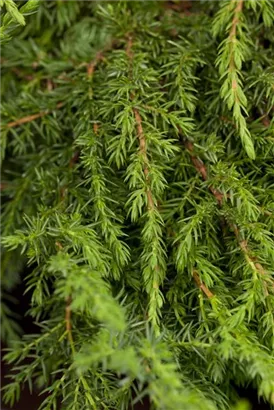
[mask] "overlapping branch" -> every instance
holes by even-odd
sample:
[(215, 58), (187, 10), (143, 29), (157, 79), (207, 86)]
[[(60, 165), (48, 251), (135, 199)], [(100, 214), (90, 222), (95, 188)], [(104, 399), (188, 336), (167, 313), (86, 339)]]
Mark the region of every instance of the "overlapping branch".
[[(219, 67), (219, 70), (223, 84), (221, 88), (221, 96), (228, 106), (229, 110), (232, 110), (234, 120), (242, 143), (248, 155), (251, 159), (255, 159), (255, 152), (253, 142), (246, 121), (245, 115), (247, 115), (247, 99), (244, 93), (241, 78), (241, 68), (248, 50), (246, 35), (244, 31), (244, 25), (240, 18), (243, 8), (243, 0), (231, 0), (231, 5), (234, 10), (231, 24), (227, 39), (222, 42), (219, 50), (219, 54), (216, 62)], [(216, 20), (215, 23), (215, 35), (221, 33), (223, 29), (217, 19), (217, 30), (216, 27)], [(226, 10), (226, 6), (222, 7)]]
[(95, 69), (99, 62), (103, 60), (104, 58), (105, 53), (113, 48), (118, 44), (117, 40), (114, 40), (108, 44), (101, 50), (96, 53), (95, 57), (91, 62), (87, 64), (87, 75), (89, 79), (91, 79), (94, 73)]
[(42, 112), (26, 116), (14, 121), (10, 122), (6, 125), (8, 127), (6, 128), (11, 128), (19, 126), (23, 124), (31, 122), (37, 119), (45, 116), (51, 113), (57, 109), (61, 108), (64, 104), (63, 102), (59, 102), (54, 109), (50, 110), (42, 111)]
[[(137, 133), (139, 141), (139, 150), (143, 158), (144, 166), (143, 170), (145, 177), (146, 182), (147, 180), (148, 186), (146, 191), (148, 206), (148, 208), (154, 210), (154, 203), (151, 190), (149, 186), (149, 172), (147, 152), (146, 143), (146, 139), (144, 133), (142, 123), (142, 119), (139, 110), (134, 106), (133, 110), (136, 123)], [(126, 48), (126, 53), (129, 59), (130, 63), (130, 76), (132, 73), (133, 53), (132, 48), (133, 44), (133, 40), (131, 35), (129, 35)], [(134, 96), (132, 93), (131, 98), (133, 101)]]
[[(245, 256), (245, 257), (252, 269), (257, 271), (261, 275), (267, 275), (263, 267), (252, 254), (248, 246), (247, 241), (241, 238), (239, 228), (234, 224), (228, 221), (228, 224), (234, 233), (240, 247)], [(194, 147), (190, 141), (186, 140), (185, 145), (191, 157), (192, 162), (195, 168), (200, 174), (205, 181), (208, 180), (208, 172), (205, 164), (193, 153)], [(213, 187), (209, 186), (208, 188), (215, 197), (217, 201), (219, 206), (222, 206), (222, 202), (224, 195), (220, 191), (213, 188)], [(265, 294), (268, 295), (267, 287), (265, 287)]]
[[(23, 124), (31, 122), (39, 118), (41, 118), (45, 116), (50, 114), (56, 110), (64, 106), (64, 102), (59, 102), (54, 109), (50, 110), (41, 111), (41, 112), (29, 115), (8, 123), (6, 126), (7, 128), (11, 128), (19, 126)], [(94, 59), (89, 63), (80, 64), (83, 65), (87, 67), (87, 75), (88, 79), (91, 79), (94, 73), (95, 69), (99, 62), (103, 60), (104, 56), (105, 53), (112, 48), (113, 48), (117, 43), (116, 39), (109, 44), (102, 50), (97, 52)]]
[[(141, 114), (137, 108), (133, 106), (133, 111), (136, 124), (137, 134), (138, 139), (139, 143), (139, 151), (142, 157), (143, 163), (143, 167), (144, 179), (146, 183), (146, 187), (147, 207), (148, 211), (156, 211), (156, 206), (151, 189), (150, 183), (149, 172), (149, 163), (147, 153), (147, 146), (146, 137), (144, 133)], [(160, 294), (159, 289), (161, 278), (161, 270), (160, 263), (157, 257), (154, 255), (157, 259), (156, 264), (151, 268), (153, 271), (153, 277), (150, 283), (151, 288), (153, 292), (150, 292), (150, 305), (148, 317), (151, 319), (155, 326), (155, 330), (158, 331), (157, 311), (162, 305), (162, 299)], [(133, 40), (131, 35), (129, 34), (126, 49), (126, 54), (129, 60), (129, 74), (132, 80), (132, 71), (133, 61), (134, 55), (132, 50), (133, 44)], [(131, 101), (135, 100), (133, 92), (131, 95)]]
[[(195, 155), (193, 152), (194, 148), (193, 144), (189, 141), (188, 140), (184, 143), (189, 152), (191, 157), (192, 162), (196, 169), (201, 175), (204, 181), (207, 181), (208, 177), (208, 173), (206, 167), (202, 161), (197, 157)], [(221, 205), (224, 196), (220, 191), (216, 189), (209, 185), (209, 189), (211, 192), (215, 197), (219, 205)]]
[[(149, 176), (148, 161), (146, 147), (146, 141), (145, 136), (143, 131), (142, 122), (141, 116), (139, 112), (135, 107), (134, 109), (134, 113), (137, 126), (137, 133), (139, 140), (139, 148), (144, 160), (144, 167), (143, 171), (147, 182), (149, 182)], [(148, 204), (148, 208), (152, 210), (154, 209), (154, 203), (151, 190), (149, 186), (146, 192)]]
[(192, 273), (193, 278), (197, 285), (207, 297), (209, 299), (210, 299), (215, 296), (214, 295), (201, 280), (197, 271), (195, 269)]
[[(243, 7), (243, 0), (237, 0), (238, 2), (236, 7), (234, 11), (234, 15), (229, 35), (229, 39), (231, 46), (231, 51), (229, 65), (229, 71), (231, 72), (235, 71), (236, 67), (235, 60), (235, 55), (234, 46), (236, 42), (237, 30), (237, 26), (239, 22), (239, 16), (242, 11)], [(233, 92), (235, 96), (235, 102), (239, 104), (239, 99), (237, 94), (238, 82), (238, 77), (239, 76), (235, 75), (232, 80), (231, 84)]]

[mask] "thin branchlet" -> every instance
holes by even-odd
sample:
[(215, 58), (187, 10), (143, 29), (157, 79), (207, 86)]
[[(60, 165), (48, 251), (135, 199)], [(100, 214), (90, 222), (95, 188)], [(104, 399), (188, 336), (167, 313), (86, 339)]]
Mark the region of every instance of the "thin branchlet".
[(207, 298), (211, 299), (210, 298), (214, 297), (214, 295), (200, 279), (198, 272), (195, 269), (192, 273), (192, 275), (196, 284), (207, 297)]
[[(148, 313), (148, 318), (154, 326), (157, 333), (159, 332), (159, 310), (162, 305), (162, 297), (159, 293), (159, 287), (160, 285), (159, 280), (162, 275), (161, 273), (161, 269), (158, 262), (158, 255), (146, 255), (144, 251), (144, 257), (148, 262), (151, 258), (156, 259), (153, 263), (153, 266), (148, 268), (152, 271), (149, 276), (153, 276), (145, 281), (147, 282), (146, 286), (150, 297)], [(133, 107), (133, 111), (136, 124), (137, 134), (139, 145), (139, 152), (142, 157), (144, 178), (146, 185), (146, 192), (148, 216), (153, 222), (156, 206), (151, 187), (151, 183), (149, 173), (149, 162), (147, 152), (147, 146), (146, 137), (143, 128), (141, 115), (137, 107)], [(132, 81), (134, 59), (133, 46), (133, 39), (132, 35), (128, 35), (126, 47), (126, 52), (129, 62), (129, 74)], [(131, 100), (134, 101), (135, 94), (131, 93)], [(156, 240), (156, 238), (151, 238), (151, 240)]]
[[(242, 75), (241, 73), (242, 65), (245, 60), (248, 49), (247, 35), (245, 32), (243, 24), (243, 8), (244, 4), (243, 0), (230, 0), (230, 4), (233, 11), (232, 14), (232, 19), (228, 36), (221, 44), (219, 50), (219, 54), (217, 59), (217, 63), (223, 84), (221, 88), (221, 95), (230, 110), (232, 110), (234, 121), (235, 119), (236, 130), (248, 155), (251, 159), (255, 159), (255, 155), (254, 144), (252, 140), (250, 132), (248, 128), (245, 115), (246, 115), (247, 99), (244, 93), (241, 79)], [(224, 3), (223, 10), (226, 11), (228, 5)], [(219, 28), (216, 33), (224, 31)], [(216, 18), (215, 25), (215, 29), (218, 22)]]
[(55, 110), (60, 108), (63, 107), (64, 103), (63, 102), (59, 102), (54, 110), (49, 111), (51, 110), (44, 111), (34, 114), (26, 116), (14, 121), (9, 122), (7, 125), (8, 128), (11, 128), (19, 126), (23, 124), (31, 122), (39, 118), (41, 118), (51, 113)]

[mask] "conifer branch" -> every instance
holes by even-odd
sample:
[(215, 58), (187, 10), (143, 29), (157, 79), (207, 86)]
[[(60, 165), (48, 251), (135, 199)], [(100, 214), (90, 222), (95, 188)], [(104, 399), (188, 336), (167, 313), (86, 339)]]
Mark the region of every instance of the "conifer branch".
[[(202, 161), (197, 157), (193, 154), (194, 146), (189, 140), (185, 140), (185, 145), (189, 152), (193, 164), (196, 169), (201, 175), (205, 182), (208, 178), (208, 173), (206, 167)], [(224, 196), (220, 191), (215, 189), (211, 186), (207, 187), (215, 197), (219, 205), (221, 205)]]
[(35, 114), (29, 115), (14, 121), (8, 123), (7, 126), (9, 128), (20, 126), (20, 125), (31, 122), (37, 119), (45, 116), (50, 114), (51, 113), (55, 110), (61, 108), (64, 104), (62, 101), (55, 106), (57, 107), (52, 110), (42, 111), (42, 112)]
[[(89, 186), (89, 193), (92, 198), (94, 219), (100, 228), (101, 233), (107, 246), (111, 252), (112, 256), (112, 267), (110, 270), (112, 277), (116, 279), (120, 277), (121, 270), (128, 262), (130, 256), (128, 247), (121, 239), (124, 235), (121, 225), (123, 218), (117, 216), (111, 207), (111, 200), (109, 196), (108, 180), (104, 170), (108, 168), (105, 164), (104, 158), (102, 158), (101, 145), (98, 122), (94, 122), (92, 131), (86, 136), (81, 136), (76, 140), (76, 144), (80, 147), (81, 151), (81, 161), (85, 170), (84, 179), (84, 184)], [(87, 148), (81, 148), (85, 146), (88, 140), (89, 144)]]
[[(234, 224), (235, 225), (230, 225), (232, 228), (234, 232), (240, 247), (240, 248), (244, 254), (246, 259), (252, 270), (253, 270), (258, 273), (263, 277), (267, 274), (266, 273), (263, 267), (257, 260), (257, 258), (252, 255), (248, 246), (248, 242), (247, 241), (240, 238), (240, 235), (238, 227)], [(265, 296), (269, 296), (267, 295), (269, 294), (266, 281), (264, 280), (263, 285), (264, 283), (264, 290)], [(272, 286), (274, 290), (274, 284), (272, 281)]]
[(110, 50), (116, 46), (117, 46), (118, 42), (117, 40), (113, 40), (111, 43), (106, 45), (102, 50), (97, 52), (94, 59), (89, 63), (87, 63), (87, 75), (89, 79), (91, 79), (94, 73), (94, 71), (99, 62), (103, 60), (104, 58), (105, 53)]
[[(229, 43), (231, 44), (230, 49), (229, 72), (234, 73), (236, 69), (235, 56), (235, 50), (234, 48), (237, 41), (237, 26), (239, 22), (239, 16), (243, 9), (243, 0), (231, 0), (232, 2), (237, 4), (234, 11), (234, 14), (230, 31), (229, 36)], [(239, 100), (237, 94), (237, 89), (239, 85), (238, 82), (239, 80), (237, 75), (235, 75), (231, 82), (231, 86), (233, 91), (235, 94), (235, 100), (238, 104)]]
[[(242, 11), (243, 7), (243, 0), (231, 0), (235, 3), (236, 2), (237, 4), (234, 11), (234, 15), (231, 28), (229, 37), (232, 42), (236, 42), (235, 41), (237, 30), (237, 26), (239, 22), (239, 16)], [(230, 63), (231, 65), (231, 69), (234, 69), (235, 67), (234, 57), (232, 55), (231, 57)]]
[(145, 136), (143, 131), (142, 122), (141, 116), (137, 108), (134, 108), (134, 113), (137, 126), (137, 133), (139, 141), (139, 146), (140, 152), (143, 157), (144, 163), (144, 167), (143, 171), (148, 185), (147, 192), (146, 190), (148, 205), (148, 209), (153, 210), (154, 210), (154, 203), (151, 190), (149, 186), (149, 174), (148, 161), (146, 147), (146, 141)]
[[(261, 264), (257, 262), (256, 258), (252, 256), (250, 251), (246, 240), (241, 240), (239, 230), (237, 226), (228, 221), (228, 226), (232, 229), (239, 244), (240, 248), (243, 252), (250, 266), (257, 272), (261, 275), (265, 275), (266, 273), (264, 269)], [(201, 175), (205, 182), (208, 178), (208, 172), (206, 167), (202, 161), (198, 157), (193, 154), (194, 146), (188, 139), (185, 142), (186, 149), (187, 148), (194, 166)], [(222, 200), (224, 195), (220, 191), (216, 190), (210, 186), (208, 188), (215, 197), (219, 205), (222, 206)], [(266, 291), (268, 295), (268, 291), (266, 290)]]
[[(143, 130), (141, 115), (136, 107), (134, 107), (133, 110), (136, 122), (137, 131), (137, 135), (139, 140), (139, 149), (143, 159), (144, 166), (143, 170), (145, 178), (148, 184), (147, 190), (146, 192), (148, 204), (148, 209), (154, 210), (154, 203), (151, 190), (149, 184), (149, 172), (147, 152), (146, 145), (146, 139)], [(132, 49), (133, 45), (133, 38), (129, 34), (126, 49), (126, 53), (130, 62), (130, 75), (132, 75), (132, 71), (133, 57), (134, 57)], [(132, 101), (135, 95), (131, 94)]]
[(193, 278), (197, 285), (202, 291), (209, 299), (213, 297), (214, 297), (214, 295), (206, 286), (201, 280), (197, 271), (195, 269), (192, 273)]
[(87, 64), (87, 75), (90, 80), (93, 75), (95, 68), (99, 62), (103, 59), (103, 53), (104, 52), (100, 51), (98, 52), (97, 52), (95, 57), (93, 61)]
[[(147, 282), (146, 286), (150, 298), (148, 315), (148, 319), (152, 321), (156, 333), (159, 333), (159, 321), (158, 317), (160, 308), (162, 305), (162, 297), (159, 291), (160, 282), (164, 273), (161, 272), (158, 259), (159, 257), (158, 252), (154, 255), (145, 255), (147, 265), (149, 266), (149, 270), (154, 271), (150, 273), (150, 278), (146, 280)], [(149, 219), (154, 225), (159, 212), (155, 213), (156, 210), (153, 195), (151, 190), (149, 174), (149, 163), (147, 153), (147, 145), (142, 123), (142, 119), (139, 110), (135, 107), (133, 107), (133, 111), (136, 124), (138, 141), (139, 141), (139, 151), (142, 157), (144, 178), (146, 185), (147, 206)], [(134, 56), (132, 48), (133, 46), (133, 39), (131, 34), (129, 34), (127, 39), (126, 48), (126, 52), (129, 62), (129, 75), (132, 81), (133, 65), (133, 60)], [(155, 240), (158, 246), (164, 246), (159, 243), (159, 239), (154, 237), (150, 240)], [(131, 92), (131, 100), (134, 101), (134, 94)], [(153, 261), (149, 262), (153, 257)], [(156, 253), (156, 250), (151, 251)]]
[[(221, 88), (221, 96), (227, 104), (228, 108), (232, 110), (238, 132), (244, 148), (251, 159), (255, 159), (255, 154), (254, 147), (249, 130), (248, 129), (245, 117), (243, 113), (247, 114), (246, 110), (247, 100), (242, 88), (242, 82), (240, 78), (240, 73), (247, 49), (248, 49), (247, 42), (243, 28), (238, 26), (242, 25), (241, 18), (243, 7), (243, 0), (231, 0), (231, 5), (234, 9), (232, 21), (227, 39), (222, 42), (219, 50), (219, 54), (216, 62), (219, 67), (219, 71), (224, 82)], [(217, 17), (214, 26), (215, 34), (218, 34), (221, 30), (222, 26), (219, 25)], [(227, 9), (226, 3), (220, 10), (220, 14), (225, 13)]]
[[(6, 128), (11, 128), (19, 126), (23, 124), (31, 122), (39, 118), (41, 118), (51, 113), (56, 109), (61, 108), (64, 104), (63, 102), (59, 102), (56, 106), (56, 108), (52, 110), (48, 110), (38, 113), (26, 116), (17, 120), (8, 123)], [(93, 75), (95, 69), (99, 62), (103, 60), (104, 56), (104, 53), (108, 51), (118, 43), (114, 40), (101, 51), (97, 52), (94, 59), (89, 63), (84, 63), (87, 67), (87, 75), (90, 80)], [(50, 92), (53, 88), (53, 84), (52, 80), (48, 79), (47, 82), (47, 87)], [(20, 72), (15, 68), (12, 70), (18, 74)], [(29, 80), (32, 78), (28, 77), (25, 77)]]
[[(69, 169), (72, 169), (77, 162), (79, 158), (80, 154), (79, 150), (78, 152), (77, 150), (73, 155), (69, 162)], [(67, 196), (67, 190), (68, 186), (66, 183), (66, 185), (61, 187), (60, 192), (61, 201), (64, 202)]]

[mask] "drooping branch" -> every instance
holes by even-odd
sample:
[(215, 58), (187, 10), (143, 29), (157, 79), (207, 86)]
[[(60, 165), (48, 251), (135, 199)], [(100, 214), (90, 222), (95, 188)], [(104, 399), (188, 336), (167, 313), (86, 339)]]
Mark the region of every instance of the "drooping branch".
[(214, 297), (214, 295), (206, 286), (201, 280), (197, 271), (195, 269), (192, 273), (193, 278), (197, 285), (202, 291), (209, 299), (213, 297)]
[(97, 52), (95, 57), (93, 61), (88, 64), (87, 65), (87, 75), (89, 79), (92, 77), (95, 70), (96, 65), (103, 59), (103, 53), (104, 52), (101, 51)]
[[(57, 109), (61, 108), (64, 104), (63, 102), (59, 102), (54, 109), (44, 111), (23, 117), (17, 120), (10, 122), (6, 125), (7, 128), (11, 128), (19, 126), (23, 124), (31, 122), (39, 118), (41, 118), (52, 113), (55, 109)], [(99, 62), (103, 60), (104, 56), (105, 53), (112, 48), (117, 44), (117, 40), (114, 40), (109, 44), (102, 50), (97, 52), (94, 59), (89, 63), (85, 63), (80, 65), (79, 67), (87, 65), (87, 75), (89, 79), (91, 79), (94, 73), (95, 69)], [(48, 90), (51, 90), (53, 86), (53, 83), (50, 79), (50, 83), (48, 80), (47, 84)]]
[[(156, 212), (156, 206), (151, 189), (149, 173), (149, 162), (147, 152), (147, 143), (145, 134), (143, 129), (142, 118), (139, 110), (135, 107), (133, 107), (133, 112), (135, 120), (138, 140), (139, 144), (139, 152), (142, 158), (144, 178), (146, 185), (147, 210), (151, 212)], [(153, 267), (151, 267), (151, 277), (149, 281), (151, 288), (148, 292), (150, 297), (148, 317), (155, 326), (154, 330), (158, 333), (159, 329), (158, 324), (158, 316), (157, 311), (162, 305), (162, 298), (160, 294), (159, 287), (163, 279), (163, 273), (161, 270), (160, 261), (156, 255), (153, 255)], [(134, 56), (132, 48), (133, 46), (133, 40), (131, 35), (129, 34), (126, 48), (126, 52), (129, 62), (129, 75), (132, 81), (133, 65), (133, 60)], [(134, 94), (130, 93), (131, 101), (134, 101)], [(156, 238), (150, 238), (153, 240)]]
[[(189, 152), (191, 157), (192, 162), (197, 171), (200, 173), (205, 182), (208, 178), (208, 173), (206, 167), (202, 161), (197, 157), (195, 155), (193, 152), (194, 148), (194, 146), (190, 141), (186, 140), (185, 145)], [(224, 195), (218, 190), (217, 190), (211, 186), (207, 187), (215, 197), (219, 205), (221, 206)]]
[(243, 0), (233, 0), (235, 3), (235, 1), (237, 2), (237, 6), (236, 6), (234, 11), (234, 15), (231, 28), (230, 31), (230, 40), (233, 41), (237, 33), (237, 27), (239, 20), (239, 15), (242, 11), (243, 7)]
[(108, 44), (101, 50), (96, 53), (95, 57), (91, 62), (87, 64), (87, 75), (89, 79), (91, 79), (94, 73), (95, 69), (99, 62), (103, 60), (104, 58), (105, 53), (113, 48), (118, 44), (117, 40), (114, 40)]
[[(231, 224), (231, 222), (227, 221), (228, 225), (233, 231), (240, 247), (252, 269), (259, 273), (261, 275), (267, 274), (262, 266), (252, 254), (249, 248), (246, 240), (241, 239), (240, 234), (239, 228), (235, 224)], [(204, 163), (193, 153), (194, 147), (192, 143), (188, 139), (185, 143), (186, 148), (187, 148), (191, 158), (193, 164), (196, 169), (200, 174), (205, 182), (208, 178), (208, 172), (206, 167)], [(217, 190), (210, 186), (208, 188), (215, 197), (219, 205), (222, 206), (222, 200), (224, 196), (221, 192)], [(264, 293), (266, 294), (268, 293), (267, 288)]]
[[(146, 143), (146, 139), (144, 133), (142, 123), (142, 119), (139, 110), (134, 106), (133, 110), (136, 123), (137, 132), (139, 143), (139, 150), (142, 156), (144, 165), (143, 171), (145, 176), (145, 179), (148, 185), (146, 193), (147, 197), (148, 209), (154, 210), (154, 203), (151, 190), (149, 186), (149, 170), (147, 152)], [(131, 35), (129, 35), (126, 47), (126, 53), (128, 57), (130, 64), (130, 76), (132, 76), (133, 53), (132, 48), (133, 44), (133, 40)], [(131, 94), (132, 101), (135, 95)]]
[(129, 58), (130, 68), (131, 73), (132, 71), (133, 55), (132, 46), (133, 48), (133, 39), (131, 34), (129, 34), (127, 39), (126, 50), (127, 57)]
[[(245, 256), (246, 259), (248, 263), (254, 271), (258, 272), (261, 275), (265, 277), (266, 273), (263, 267), (251, 253), (248, 247), (248, 244), (246, 240), (241, 239), (239, 230), (237, 226), (233, 225), (232, 227), (240, 247)], [(265, 282), (264, 283), (264, 291), (266, 297), (269, 293)]]
[[(139, 112), (135, 107), (134, 109), (134, 113), (137, 126), (137, 133), (139, 141), (139, 146), (140, 152), (143, 157), (144, 163), (144, 167), (143, 171), (147, 182), (149, 185), (149, 176), (148, 161), (146, 147), (146, 141), (145, 136), (143, 131), (142, 122), (141, 116)], [(154, 203), (151, 190), (149, 186), (148, 187), (146, 192), (148, 204), (148, 208), (152, 210), (154, 209)]]
[[(232, 20), (228, 36), (221, 44), (216, 62), (219, 67), (219, 71), (223, 82), (220, 92), (222, 98), (230, 110), (232, 111), (237, 131), (243, 146), (248, 155), (251, 159), (255, 159), (256, 155), (255, 154), (254, 146), (251, 135), (246, 122), (247, 108), (247, 97), (245, 96), (241, 77), (241, 68), (248, 50), (247, 41), (245, 41), (246, 34), (244, 28), (245, 27), (241, 19), (243, 7), (243, 0), (231, 0), (231, 7), (233, 10)], [(215, 34), (221, 34), (222, 29), (220, 24), (218, 29), (217, 29)]]
[[(231, 50), (229, 66), (229, 71), (232, 72), (235, 70), (235, 53), (234, 49), (236, 41), (237, 31), (237, 26), (239, 22), (239, 15), (242, 11), (243, 7), (243, 0), (235, 0), (238, 2), (236, 7), (235, 7), (233, 20), (232, 23), (229, 35), (229, 38), (231, 46)], [(237, 101), (237, 95), (236, 90), (238, 87), (237, 76), (235, 76), (232, 81), (232, 88), (235, 93), (236, 99)]]
[(26, 116), (14, 121), (10, 122), (6, 125), (8, 127), (6, 128), (11, 128), (19, 126), (23, 124), (31, 122), (37, 119), (45, 116), (50, 114), (55, 110), (61, 108), (64, 104), (63, 102), (59, 102), (53, 110), (49, 110), (43, 111), (42, 112)]

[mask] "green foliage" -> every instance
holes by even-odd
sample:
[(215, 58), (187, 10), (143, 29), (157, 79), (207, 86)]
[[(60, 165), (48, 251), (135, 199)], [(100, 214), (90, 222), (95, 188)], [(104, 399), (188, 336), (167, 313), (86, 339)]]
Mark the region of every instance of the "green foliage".
[[(12, 404), (19, 399), (21, 388), (36, 386), (47, 394), (39, 410), (56, 410), (59, 402), (65, 410), (96, 409), (127, 410), (148, 395), (152, 409), (167, 410), (248, 410), (248, 403), (238, 402), (237, 388), (252, 385), (265, 402), (274, 405), (274, 218), (274, 119), (273, 33), (274, 3), (268, 0), (232, 0), (219, 2), (99, 1), (55, 1), (39, 3), (29, 0), (18, 6), (12, 0), (2, 0), (2, 126), (1, 131), (2, 193), (2, 338), (10, 347), (4, 359), (14, 368), (3, 394), (6, 403)], [(21, 280), (31, 300), (29, 314), (40, 327), (39, 334), (20, 337), (19, 318), (12, 315), (14, 301), (9, 294)]]
[[(6, 42), (11, 39), (10, 35), (18, 25), (24, 26), (26, 25), (25, 16), (32, 14), (36, 11), (40, 0), (29, 0), (18, 9), (17, 4), (12, 0), (0, 0), (1, 14), (0, 40), (2, 43)], [(2, 13), (2, 8), (5, 7), (6, 11), (5, 13)]]

